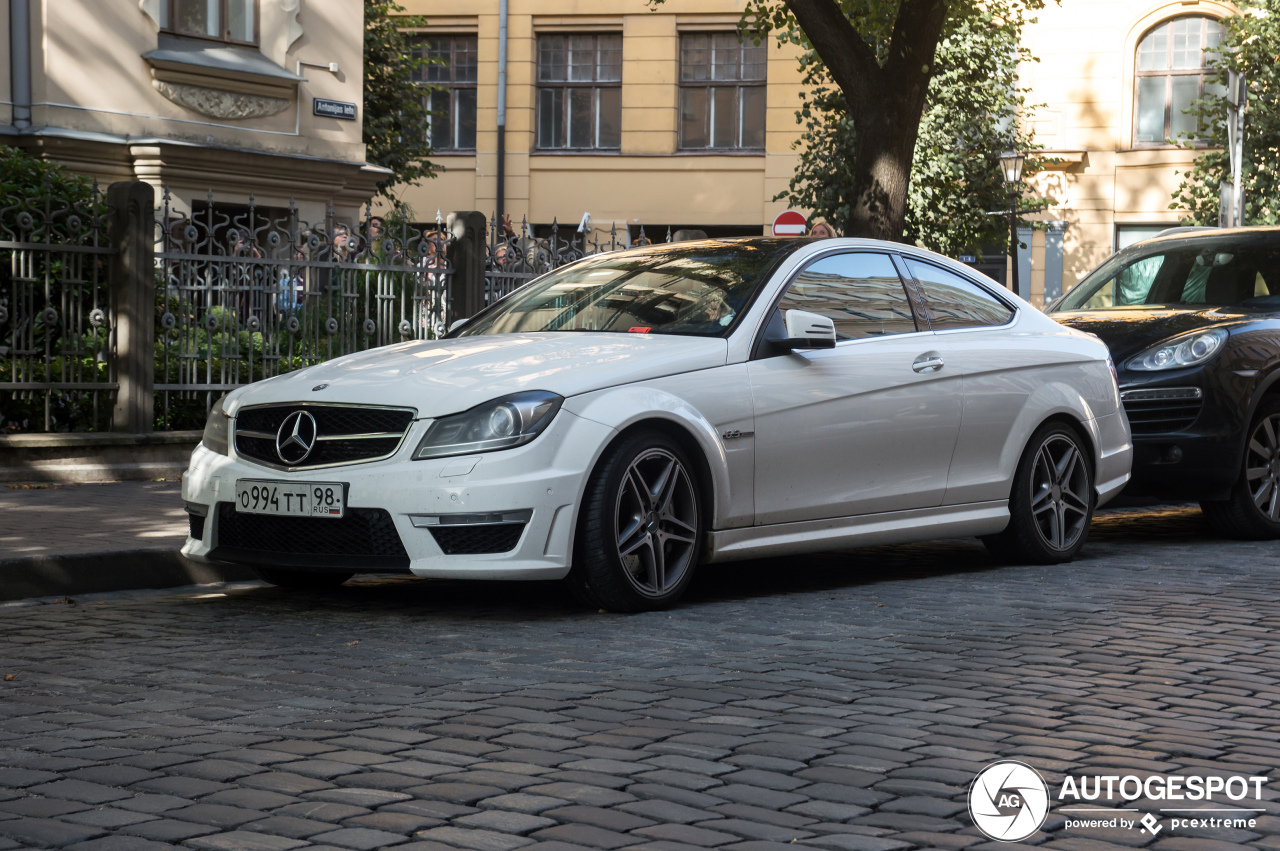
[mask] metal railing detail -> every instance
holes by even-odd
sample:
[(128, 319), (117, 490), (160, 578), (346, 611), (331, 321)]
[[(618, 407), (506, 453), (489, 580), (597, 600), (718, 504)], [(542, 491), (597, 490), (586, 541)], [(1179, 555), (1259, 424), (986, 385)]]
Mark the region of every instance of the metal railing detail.
[(104, 429), (110, 426), (112, 399), (118, 387), (114, 369), (116, 344), (114, 303), (109, 285), (109, 267), (115, 251), (107, 235), (108, 215), (96, 181), (84, 198), (74, 201), (55, 197), (48, 184), (39, 196), (0, 198), (0, 434), (28, 430)]

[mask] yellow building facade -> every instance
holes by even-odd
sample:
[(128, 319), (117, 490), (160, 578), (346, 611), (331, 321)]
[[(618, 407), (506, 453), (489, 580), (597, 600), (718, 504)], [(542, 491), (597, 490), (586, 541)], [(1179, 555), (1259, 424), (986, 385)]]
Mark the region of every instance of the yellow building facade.
[(342, 218), (353, 219), (387, 172), (366, 165), (362, 132), (362, 5), (352, 0), (179, 0), (0, 0), (0, 142), (67, 165), (104, 183), (138, 179), (172, 191), (172, 207), (187, 213), (213, 190), (215, 203), (244, 204), (251, 192), (260, 206), (284, 209), (293, 198), (306, 220), (322, 220), (332, 198)]
[[(1024, 43), (1038, 60), (1019, 69), (1031, 104), (1045, 104), (1032, 115), (1035, 137), (1059, 162), (1029, 180), (1039, 193), (1056, 204), (1042, 218), (1058, 222), (1052, 230), (1035, 232), (1029, 274), (1034, 302), (1068, 289), (1112, 252), (1179, 223), (1182, 212), (1169, 206), (1182, 178), (1202, 148), (1180, 147), (1167, 140), (1195, 135), (1194, 119), (1182, 113), (1185, 106), (1203, 92), (1205, 53), (1217, 45), (1221, 19), (1237, 11), (1232, 6), (1210, 0), (1155, 2), (1148, 0), (1075, 0), (1046, 5), (1035, 24), (1024, 30)], [(1046, 245), (1055, 239), (1062, 240), (1062, 264), (1059, 272)]]
[[(433, 218), (436, 210), (476, 209), (488, 215), (502, 211), (544, 227), (554, 221), (575, 226), (588, 211), (596, 232), (626, 225), (632, 238), (643, 223), (649, 237), (665, 238), (666, 228), (694, 227), (712, 234), (762, 233), (786, 204), (772, 199), (787, 186), (798, 160), (793, 146), (801, 134), (795, 116), (801, 85), (797, 50), (768, 41), (732, 69), (741, 0), (670, 0), (653, 9), (643, 0), (620, 0), (607, 4), (577, 0), (507, 0), (506, 127), (502, 201), (498, 199), (499, 0), (476, 0), (464, 9), (448, 0), (404, 0), (407, 12), (426, 17), (427, 27), (413, 34), (448, 70), (432, 70), (431, 82), (446, 89), (431, 105), (448, 113), (448, 126), (433, 129), (442, 175), (400, 192), (420, 220)], [(1069, 288), (1113, 250), (1178, 223), (1180, 213), (1168, 208), (1180, 177), (1198, 153), (1165, 141), (1188, 129), (1180, 108), (1203, 88), (1204, 49), (1213, 47), (1216, 22), (1234, 9), (1213, 0), (1073, 0), (1047, 6), (1024, 32), (1025, 44), (1038, 59), (1019, 71), (1031, 104), (1044, 104), (1027, 118), (1055, 163), (1027, 180), (1055, 205), (1040, 218), (1051, 223), (1045, 230), (1022, 231), (1029, 249), (1019, 253), (1023, 294), (1039, 305)], [(578, 139), (555, 137), (553, 123), (568, 128), (573, 116), (552, 91), (578, 88), (595, 121)], [(747, 110), (743, 95), (690, 94), (704, 84), (710, 90), (733, 84), (759, 88), (763, 116)], [(698, 121), (711, 126), (722, 113), (708, 103), (733, 105), (738, 126), (714, 139), (699, 135)], [(600, 106), (617, 100), (616, 129), (600, 118)], [(584, 54), (575, 78), (569, 44), (572, 38)], [(748, 116), (759, 125), (744, 137), (742, 121)]]
[[(607, 4), (585, 0), (508, 0), (506, 55), (506, 126), (502, 202), (498, 199), (499, 0), (477, 0), (465, 6), (443, 0), (401, 0), (408, 13), (426, 17), (428, 28), (416, 34), (424, 48), (450, 64), (448, 72), (431, 69), (432, 82), (451, 90), (433, 101), (432, 108), (451, 107), (449, 130), (432, 128), (441, 175), (400, 193), (419, 219), (431, 220), (437, 210), (477, 209), (488, 215), (501, 211), (543, 227), (555, 221), (575, 227), (588, 212), (594, 232), (636, 236), (642, 224), (649, 238), (665, 238), (666, 228), (695, 227), (714, 235), (757, 233), (787, 206), (771, 199), (786, 187), (795, 167), (796, 111), (800, 86), (797, 53), (769, 41), (740, 43), (735, 33), (741, 5), (733, 0), (669, 0), (653, 11), (644, 0), (617, 0)], [(474, 122), (474, 132), (459, 132), (462, 121)]]

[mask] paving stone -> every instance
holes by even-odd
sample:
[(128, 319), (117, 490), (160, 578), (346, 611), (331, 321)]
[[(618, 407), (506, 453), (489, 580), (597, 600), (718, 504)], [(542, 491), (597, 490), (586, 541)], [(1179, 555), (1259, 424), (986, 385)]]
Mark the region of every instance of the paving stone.
[(215, 851), (285, 851), (306, 846), (306, 842), (281, 836), (238, 830), (191, 840), (186, 844), (193, 848)]
[(415, 834), (415, 838), (437, 842), (451, 846), (472, 849), (472, 851), (513, 851), (513, 849), (534, 844), (534, 839), (495, 831), (444, 826), (426, 829)]
[(78, 780), (67, 779), (30, 787), (26, 790), (31, 794), (92, 804), (100, 804), (131, 797), (131, 793), (94, 783)]
[(636, 830), (633, 834), (649, 837), (653, 839), (674, 842), (701, 847), (713, 847), (738, 841), (739, 837), (733, 834), (691, 825), (661, 824)]
[(370, 814), (370, 810), (365, 807), (335, 802), (313, 801), (305, 801), (283, 807), (276, 813), (301, 818), (327, 822), (337, 822), (353, 817)]
[(23, 768), (6, 768), (0, 767), (0, 787), (21, 788), (51, 782), (59, 779), (59, 774), (52, 772), (35, 770)]
[(362, 827), (341, 829), (332, 832), (318, 835), (311, 838), (315, 843), (334, 845), (343, 848), (356, 849), (356, 851), (364, 851), (402, 844), (408, 841), (406, 836), (385, 831)]
[(334, 830), (334, 825), (326, 822), (286, 815), (274, 815), (241, 825), (241, 830), (259, 832), (299, 839), (304, 839), (319, 833), (328, 832)]
[(614, 849), (632, 844), (636, 841), (628, 835), (587, 824), (574, 823), (554, 826), (534, 833), (532, 837), (539, 840), (551, 840), (600, 849)]
[(458, 826), (518, 834), (525, 834), (557, 824), (554, 819), (516, 812), (509, 812), (497, 810), (487, 810), (482, 812), (457, 818), (455, 822)]
[(112, 829), (142, 822), (154, 820), (157, 816), (109, 807), (93, 809), (62, 816), (60, 820), (77, 824), (108, 829)]
[(120, 832), (158, 841), (176, 843), (192, 838), (219, 832), (217, 827), (165, 818), (157, 820), (133, 825), (120, 828)]
[(530, 814), (535, 814), (567, 804), (567, 799), (541, 795), (536, 795), (521, 792), (506, 794), (484, 799), (477, 802), (476, 806), (485, 809), (498, 809)]
[(0, 835), (19, 842), (37, 847), (57, 847), (88, 840), (101, 835), (103, 830), (94, 826), (72, 824), (52, 819), (34, 818), (19, 818), (17, 819), (0, 821)]

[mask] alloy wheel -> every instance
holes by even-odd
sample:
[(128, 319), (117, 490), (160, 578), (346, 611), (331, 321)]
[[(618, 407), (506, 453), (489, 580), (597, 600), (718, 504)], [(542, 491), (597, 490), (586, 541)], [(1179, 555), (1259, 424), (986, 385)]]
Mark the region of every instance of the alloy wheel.
[(1280, 431), (1280, 413), (1265, 417), (1259, 422), (1250, 438), (1246, 454), (1246, 479), (1254, 504), (1263, 515), (1274, 522), (1280, 522), (1280, 440), (1277, 435)]
[(1069, 550), (1085, 532), (1090, 510), (1088, 467), (1076, 443), (1063, 434), (1053, 434), (1046, 439), (1037, 452), (1031, 478), (1031, 505), (1034, 524), (1043, 542), (1052, 548), (1061, 551)]
[(615, 524), (617, 552), (627, 577), (634, 589), (645, 596), (658, 597), (677, 586), (694, 561), (698, 522), (698, 507), (694, 489), (688, 473), (675, 455), (663, 448), (651, 448), (632, 461), (623, 478), (618, 492)]

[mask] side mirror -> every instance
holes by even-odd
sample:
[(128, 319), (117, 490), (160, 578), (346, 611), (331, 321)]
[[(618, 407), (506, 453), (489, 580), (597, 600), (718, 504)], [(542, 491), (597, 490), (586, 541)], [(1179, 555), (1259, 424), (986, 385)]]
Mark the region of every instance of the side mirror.
[(454, 321), (449, 325), (448, 332), (451, 332), (467, 322), (469, 318), (462, 318)]
[(784, 311), (785, 337), (769, 337), (768, 342), (781, 348), (802, 349), (833, 348), (836, 343), (836, 335), (832, 318), (806, 311), (793, 309)]

